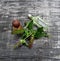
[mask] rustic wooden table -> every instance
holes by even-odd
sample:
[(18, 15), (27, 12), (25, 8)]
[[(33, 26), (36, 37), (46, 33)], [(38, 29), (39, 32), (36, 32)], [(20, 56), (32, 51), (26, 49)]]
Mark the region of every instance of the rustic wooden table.
[[(60, 0), (0, 0), (0, 61), (60, 61), (60, 27), (59, 29), (60, 25)], [(35, 40), (32, 48), (30, 49), (26, 48), (28, 47), (22, 46), (22, 47), (15, 50), (13, 50), (13, 47), (12, 47), (14, 43), (15, 43), (18, 38), (17, 36), (11, 34), (11, 23), (13, 18), (16, 18), (20, 20), (22, 24), (23, 25), (25, 24), (23, 24), (25, 21), (29, 21), (28, 20), (27, 16), (29, 13), (35, 16), (38, 16), (36, 15), (40, 16), (49, 23), (49, 26), (48, 33), (52, 35), (50, 39), (45, 38), (41, 39)]]

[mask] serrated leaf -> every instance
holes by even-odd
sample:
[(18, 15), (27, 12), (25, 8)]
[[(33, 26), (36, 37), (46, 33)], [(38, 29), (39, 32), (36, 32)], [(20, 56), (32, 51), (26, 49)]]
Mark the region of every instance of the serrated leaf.
[(34, 36), (36, 37), (34, 38), (46, 37), (47, 35), (46, 31), (45, 33), (42, 26), (41, 28), (38, 28)]

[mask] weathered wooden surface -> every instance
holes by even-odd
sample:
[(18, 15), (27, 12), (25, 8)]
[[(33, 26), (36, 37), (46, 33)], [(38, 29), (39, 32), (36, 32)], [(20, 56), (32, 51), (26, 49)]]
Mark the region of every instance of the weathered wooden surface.
[[(0, 0), (0, 61), (60, 61), (60, 35), (59, 37), (60, 33), (60, 0)], [(26, 21), (28, 20), (27, 16), (29, 13), (35, 16), (38, 15), (42, 17), (40, 18), (42, 18), (48, 22), (49, 22), (50, 26), (49, 27), (48, 33), (50, 33), (52, 35), (50, 39), (45, 38), (37, 40), (35, 40), (33, 45), (32, 49), (28, 49), (27, 47), (23, 46), (21, 48), (14, 50), (13, 51), (13, 46), (12, 48), (13, 44), (17, 41), (15, 40), (19, 38), (13, 35), (12, 36), (10, 32), (11, 28), (11, 23), (13, 18), (16, 18), (20, 20), (22, 24)], [(5, 30), (9, 30), (7, 31), (5, 33)]]

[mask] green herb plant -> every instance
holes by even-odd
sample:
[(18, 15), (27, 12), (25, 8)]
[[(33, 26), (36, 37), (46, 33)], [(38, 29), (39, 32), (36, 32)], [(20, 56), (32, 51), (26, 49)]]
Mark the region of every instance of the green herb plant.
[[(21, 39), (19, 39), (19, 41), (14, 45), (14, 49), (19, 47), (20, 46), (24, 45), (30, 48), (32, 47), (34, 40), (34, 39), (38, 39), (42, 37), (48, 37), (48, 35), (46, 31), (44, 31), (44, 27), (42, 25), (46, 24), (45, 23), (41, 23), (41, 26), (38, 22), (37, 20), (36, 22), (34, 21), (39, 19), (35, 19), (38, 17), (34, 17), (30, 15), (29, 17), (28, 15), (28, 17), (30, 21), (26, 22), (22, 33)], [(35, 26), (38, 28), (34, 29), (34, 27)], [(19, 30), (20, 33), (19, 34), (22, 32), (20, 31)], [(40, 19), (39, 21), (41, 21)], [(37, 27), (37, 25), (38, 25), (38, 26)], [(18, 33), (18, 32), (17, 31), (17, 33)]]

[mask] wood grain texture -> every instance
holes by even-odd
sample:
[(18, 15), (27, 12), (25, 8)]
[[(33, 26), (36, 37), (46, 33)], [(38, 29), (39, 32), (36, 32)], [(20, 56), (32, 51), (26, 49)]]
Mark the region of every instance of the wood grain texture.
[[(60, 61), (60, 42), (59, 44), (60, 40), (60, 0), (0, 0), (0, 61)], [(29, 20), (27, 17), (28, 14), (31, 14), (35, 16), (41, 16), (42, 19), (46, 20), (49, 24), (50, 25), (48, 31), (48, 33), (52, 35), (50, 39), (45, 38), (37, 40), (35, 40), (32, 48), (30, 49), (26, 48), (28, 47), (22, 46), (22, 47), (15, 50), (14, 51), (12, 46), (16, 43), (17, 39), (18, 39), (20, 38), (15, 35), (12, 35), (10, 29), (11, 31), (11, 25), (12, 27), (11, 22), (12, 24), (12, 19), (16, 18), (20, 20), (21, 24), (24, 25), (24, 22)]]

